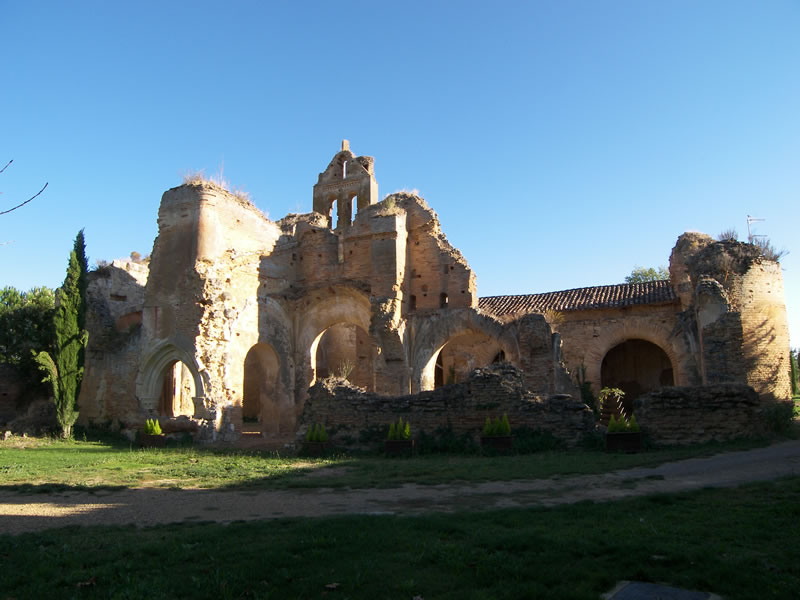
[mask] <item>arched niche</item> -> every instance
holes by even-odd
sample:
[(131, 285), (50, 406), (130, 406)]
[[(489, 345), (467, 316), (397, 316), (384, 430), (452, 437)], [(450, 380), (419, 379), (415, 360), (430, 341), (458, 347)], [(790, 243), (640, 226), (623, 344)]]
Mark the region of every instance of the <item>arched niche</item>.
[[(423, 382), (423, 390), (435, 388), (454, 383), (465, 381), (474, 369), (487, 366), (495, 361), (496, 357), (506, 355), (499, 342), (483, 332), (468, 332), (454, 337), (447, 341), (431, 359), (423, 370), (422, 378)], [(433, 368), (433, 385), (431, 388), (431, 364)]]
[[(305, 390), (316, 381), (317, 352), (323, 336), (328, 329), (340, 324), (346, 324), (360, 328), (364, 332), (369, 332), (371, 317), (371, 304), (367, 295), (351, 288), (331, 287), (312, 294), (304, 301), (298, 320), (301, 325), (296, 339), (297, 363), (300, 370), (298, 381), (299, 389), (303, 392), (298, 395), (296, 407), (298, 414), (305, 399)], [(376, 347), (374, 351), (377, 355), (379, 351)]]
[(311, 362), (315, 380), (333, 375), (344, 376), (354, 385), (365, 388), (369, 391), (374, 391), (375, 387), (374, 365), (376, 353), (376, 347), (370, 335), (361, 327), (352, 323), (342, 322), (333, 325), (321, 333), (312, 345), (311, 350)]
[(624, 391), (623, 405), (627, 414), (631, 414), (633, 402), (638, 396), (662, 387), (675, 385), (674, 370), (672, 362), (666, 352), (658, 345), (642, 339), (630, 339), (617, 344), (608, 351), (602, 360), (601, 371), (601, 387), (619, 388)]
[(205, 395), (205, 387), (196, 362), (194, 358), (189, 352), (168, 341), (164, 341), (155, 345), (145, 357), (141, 363), (136, 382), (136, 393), (141, 407), (147, 414), (157, 414), (161, 405), (161, 400), (165, 385), (165, 378), (175, 376), (177, 368), (175, 363), (180, 363), (180, 381), (187, 375), (191, 380), (194, 393), (192, 400), (194, 407), (192, 417), (204, 418), (203, 414)]
[(454, 309), (436, 319), (419, 319), (414, 322), (414, 334), (411, 346), (412, 376), (411, 386), (413, 394), (440, 386), (465, 380), (473, 370), (493, 363), (498, 356), (518, 365), (519, 347), (511, 332), (498, 322), (470, 309)]
[(245, 358), (243, 373), (243, 386), (242, 407), (243, 431), (251, 432), (255, 431), (266, 434), (275, 434), (279, 432), (281, 415), (280, 389), (280, 360), (274, 348), (269, 343), (258, 343), (251, 347)]
[(157, 415), (166, 417), (189, 416), (194, 416), (194, 398), (197, 396), (193, 376), (188, 366), (180, 360), (175, 360), (163, 368), (161, 376), (161, 385), (157, 409)]

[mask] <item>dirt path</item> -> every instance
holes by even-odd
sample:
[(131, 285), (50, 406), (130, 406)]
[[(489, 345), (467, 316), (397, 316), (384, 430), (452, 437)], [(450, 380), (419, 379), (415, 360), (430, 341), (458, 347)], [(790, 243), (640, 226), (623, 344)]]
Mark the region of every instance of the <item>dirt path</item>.
[(0, 534), (15, 534), (70, 525), (106, 525), (134, 523), (143, 526), (174, 522), (209, 521), (226, 522), (241, 520), (323, 516), (350, 514), (410, 514), (534, 506), (548, 506), (585, 500), (611, 500), (648, 494), (694, 490), (705, 487), (724, 487), (800, 474), (800, 441), (789, 441), (767, 447), (669, 463), (653, 468), (637, 468), (605, 474), (534, 480), (521, 480), (472, 484), (406, 485), (390, 489), (338, 489), (233, 491), (181, 490), (142, 488), (121, 491), (71, 492), (56, 494), (21, 494), (13, 492), (0, 492)]

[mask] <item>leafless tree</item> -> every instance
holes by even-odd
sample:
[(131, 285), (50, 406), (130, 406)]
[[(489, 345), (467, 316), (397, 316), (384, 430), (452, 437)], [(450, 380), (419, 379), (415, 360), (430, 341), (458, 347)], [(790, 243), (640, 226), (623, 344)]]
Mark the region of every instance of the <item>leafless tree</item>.
[[(13, 207), (4, 211), (0, 211), (0, 215), (4, 215), (22, 207), (30, 202), (40, 195), (44, 191), (48, 185), (47, 181), (42, 188), (34, 195), (28, 199)], [(0, 168), (0, 173), (3, 173), (13, 161), (12, 158), (1, 170)]]

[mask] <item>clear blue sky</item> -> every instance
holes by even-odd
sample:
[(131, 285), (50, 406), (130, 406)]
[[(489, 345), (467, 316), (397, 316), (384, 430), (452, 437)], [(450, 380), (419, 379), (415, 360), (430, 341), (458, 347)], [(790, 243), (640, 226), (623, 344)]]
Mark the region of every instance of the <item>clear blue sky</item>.
[(800, 63), (800, 1), (725, 1), (355, 2), (49, 2), (0, 0), (0, 162), (15, 161), (0, 177), (0, 210), (27, 198), (49, 181), (45, 194), (0, 222), (0, 286), (60, 285), (75, 232), (85, 227), (90, 262), (151, 251), (161, 193), (179, 184), (183, 172), (201, 169), (249, 192), (255, 204), (276, 220), (289, 212), (310, 212), (313, 183), (346, 137), (355, 153), (374, 156), (381, 194), (416, 188), (438, 213), (449, 240), (460, 248), (477, 274), (480, 295), (530, 293), (621, 282), (635, 265), (666, 265), (676, 238), (687, 229), (714, 234), (734, 226), (744, 239), (747, 213), (765, 219), (756, 230), (791, 253), (782, 260), (794, 346), (800, 345)]

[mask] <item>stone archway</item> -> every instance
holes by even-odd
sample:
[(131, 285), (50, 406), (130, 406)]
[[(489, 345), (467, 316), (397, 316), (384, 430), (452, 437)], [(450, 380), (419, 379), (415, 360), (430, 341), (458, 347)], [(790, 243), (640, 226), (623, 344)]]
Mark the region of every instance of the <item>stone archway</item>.
[(315, 373), (315, 379), (323, 378), (331, 375), (344, 376), (354, 385), (365, 388), (369, 391), (375, 391), (375, 372), (374, 365), (376, 353), (376, 347), (370, 335), (360, 327), (349, 323), (336, 323), (321, 333), (312, 348), (316, 347), (315, 355), (312, 362)]
[(281, 407), (279, 390), (280, 360), (272, 345), (265, 343), (258, 343), (251, 347), (245, 358), (244, 363), (242, 406), (242, 432), (259, 433), (270, 435), (276, 434), (280, 431)]
[(609, 350), (603, 359), (601, 367), (601, 387), (610, 387), (622, 389), (625, 393), (623, 404), (626, 414), (632, 414), (633, 401), (640, 395), (662, 387), (674, 385), (674, 371), (672, 362), (666, 352), (659, 345), (640, 339), (632, 339), (621, 342)]
[(168, 341), (162, 341), (154, 346), (141, 363), (136, 382), (136, 394), (142, 409), (149, 414), (158, 414), (165, 383), (165, 376), (173, 369), (172, 374), (176, 368), (176, 364), (181, 363), (181, 382), (183, 380), (186, 368), (192, 381), (193, 389), (195, 394), (192, 398), (193, 410), (191, 416), (199, 418), (205, 418), (205, 385), (200, 375), (196, 361), (192, 355), (175, 344)]
[[(433, 388), (464, 381), (474, 369), (486, 366), (494, 362), (497, 357), (505, 354), (498, 341), (485, 333), (479, 332), (467, 332), (450, 338), (436, 354), (433, 360), (434, 367)], [(428, 383), (427, 371), (431, 368), (429, 363), (424, 371), (423, 380)]]
[[(295, 408), (299, 415), (307, 395), (307, 389), (316, 382), (318, 352), (320, 344), (326, 332), (330, 329), (343, 324), (351, 328), (356, 327), (365, 333), (370, 331), (371, 315), (371, 304), (367, 295), (355, 289), (342, 287), (332, 287), (325, 290), (320, 290), (301, 301), (303, 310), (298, 316), (298, 320), (301, 324), (296, 340), (296, 363), (299, 369), (297, 373), (297, 395)], [(372, 337), (367, 334), (374, 348), (372, 356), (379, 354), (380, 350)], [(335, 370), (338, 364), (326, 365), (326, 370), (331, 367)], [(374, 369), (374, 365), (370, 365), (370, 369)]]
[[(488, 365), (502, 352), (505, 359), (517, 365), (519, 360), (519, 348), (516, 338), (500, 323), (471, 309), (451, 309), (432, 318), (428, 317), (415, 321), (412, 328), (414, 332), (411, 348), (412, 380), (412, 393), (433, 389), (439, 384), (464, 380), (473, 369)], [(440, 368), (437, 378), (437, 362)]]
[(195, 390), (194, 379), (188, 366), (180, 360), (174, 360), (162, 370), (161, 379), (162, 383), (157, 408), (158, 416), (174, 417), (181, 416), (193, 416), (195, 411), (193, 399), (197, 395)]
[(592, 384), (595, 395), (602, 387), (602, 362), (611, 349), (629, 340), (641, 340), (653, 344), (662, 350), (668, 358), (673, 370), (673, 385), (690, 385), (689, 377), (694, 359), (680, 336), (674, 336), (671, 329), (664, 324), (654, 322), (649, 319), (630, 319), (600, 330), (598, 334), (585, 349), (584, 362), (586, 369), (586, 380)]

